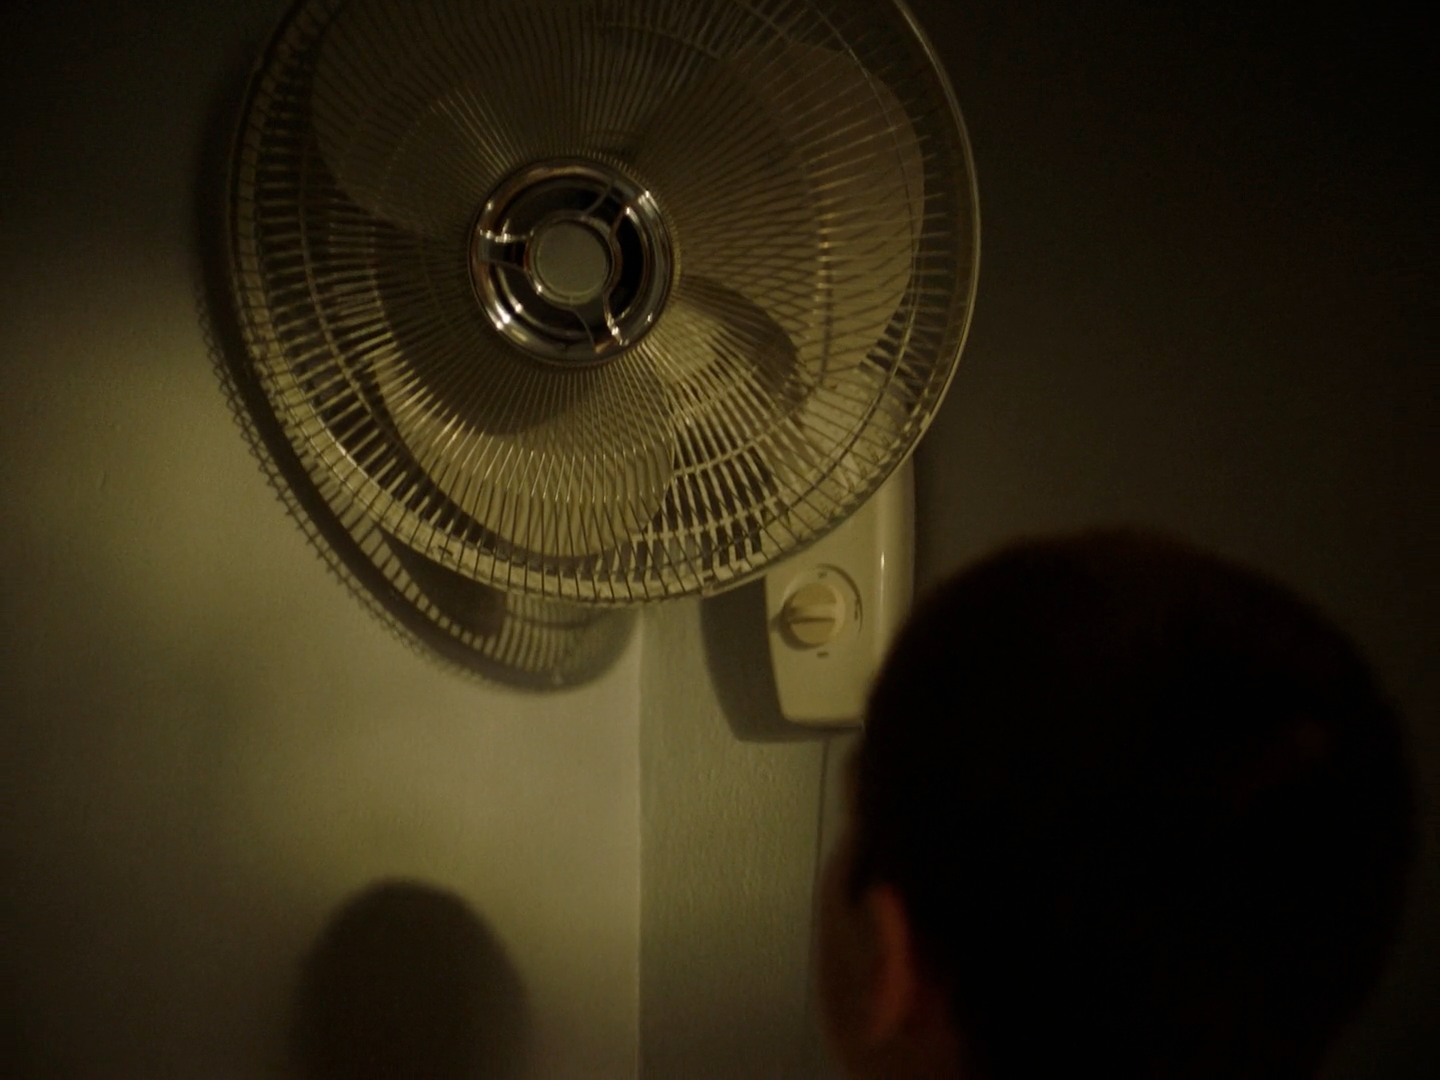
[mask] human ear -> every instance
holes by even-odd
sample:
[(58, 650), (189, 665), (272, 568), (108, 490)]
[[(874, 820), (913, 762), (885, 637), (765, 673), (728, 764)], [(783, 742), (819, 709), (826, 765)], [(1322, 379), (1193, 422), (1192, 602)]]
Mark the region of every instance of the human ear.
[(917, 1004), (918, 982), (912, 932), (903, 900), (895, 888), (887, 884), (875, 884), (867, 890), (864, 901), (873, 930), (874, 956), (873, 978), (865, 1034), (873, 1046), (889, 1042), (903, 1030)]

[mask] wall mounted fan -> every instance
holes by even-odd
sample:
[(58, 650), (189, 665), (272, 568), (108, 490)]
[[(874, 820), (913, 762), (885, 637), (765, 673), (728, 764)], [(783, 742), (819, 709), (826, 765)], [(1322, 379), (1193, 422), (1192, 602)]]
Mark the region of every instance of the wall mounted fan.
[[(510, 604), (624, 605), (721, 590), (761, 574), (849, 519), (908, 455), (945, 394), (968, 324), (977, 257), (975, 184), (957, 105), (916, 23), (895, 0), (300, 0), (281, 25), (253, 78), (232, 160), (228, 208), (230, 286), (256, 422), (277, 432), (321, 507), (350, 533), (392, 587), (414, 591), (427, 575), (495, 590)], [(438, 626), (466, 624), (437, 609), (422, 616)]]

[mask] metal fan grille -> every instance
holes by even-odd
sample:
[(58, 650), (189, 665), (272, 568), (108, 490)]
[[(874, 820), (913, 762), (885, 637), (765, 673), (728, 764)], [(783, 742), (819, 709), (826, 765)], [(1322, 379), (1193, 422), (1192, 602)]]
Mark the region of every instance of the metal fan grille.
[[(942, 76), (904, 11), (890, 3), (704, 0), (313, 0), (296, 5), (253, 81), (232, 170), (230, 218), (233, 287), (246, 344), (266, 398), (313, 482), (342, 519), (363, 519), (398, 544), (472, 580), (516, 593), (619, 604), (719, 589), (749, 577), (838, 524), (884, 480), (922, 433), (949, 383), (968, 320), (977, 253), (974, 186), (960, 117)], [(476, 223), (493, 192), (536, 163), (579, 160), (651, 194), (673, 240), (673, 272), (663, 309), (643, 337), (593, 364), (548, 363), (505, 338), (478, 299), (470, 261)]]

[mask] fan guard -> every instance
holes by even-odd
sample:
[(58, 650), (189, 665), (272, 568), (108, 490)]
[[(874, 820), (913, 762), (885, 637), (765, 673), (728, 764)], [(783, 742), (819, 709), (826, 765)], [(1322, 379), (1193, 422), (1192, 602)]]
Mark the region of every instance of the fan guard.
[(232, 293), (249, 363), (274, 419), (333, 514), (463, 578), (517, 595), (616, 605), (718, 590), (752, 577), (846, 519), (908, 454), (943, 398), (968, 326), (978, 252), (976, 199), (969, 152), (955, 99), (914, 21), (895, 0), (301, 0), (280, 27), (252, 82), (232, 163), (228, 216)]

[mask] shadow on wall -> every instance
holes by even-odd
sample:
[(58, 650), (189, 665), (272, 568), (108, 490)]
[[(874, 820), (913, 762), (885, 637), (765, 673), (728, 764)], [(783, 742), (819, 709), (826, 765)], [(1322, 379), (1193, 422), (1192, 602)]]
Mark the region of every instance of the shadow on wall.
[(210, 346), (212, 361), (235, 415), (257, 459), (288, 510), (334, 572), (372, 613), (409, 643), (468, 672), (508, 685), (537, 690), (571, 687), (591, 681), (610, 669), (625, 649), (637, 621), (634, 613), (538, 599), (493, 589), (437, 563), (385, 531), (364, 509), (342, 494), (329, 501), (315, 483), (272, 408), (252, 360), (233, 297), (230, 249), (230, 156), (249, 88), (248, 73), (230, 78), (211, 103), (194, 180), (194, 224), (198, 270), (197, 312)]
[(411, 1076), (439, 1080), (486, 1080), (521, 1076), (529, 1040), (529, 1020), (523, 985), (503, 948), (482, 920), (457, 896), (417, 882), (385, 881), (369, 887), (345, 903), (331, 918), (304, 965), (295, 1008), (292, 1044), (301, 1076), (308, 1080), (362, 1080)]
[(726, 721), (736, 739), (749, 742), (788, 742), (821, 740), (853, 728), (819, 728), (791, 723), (781, 714), (770, 653), (764, 583), (762, 579), (707, 599), (701, 604), (701, 621), (707, 667)]

